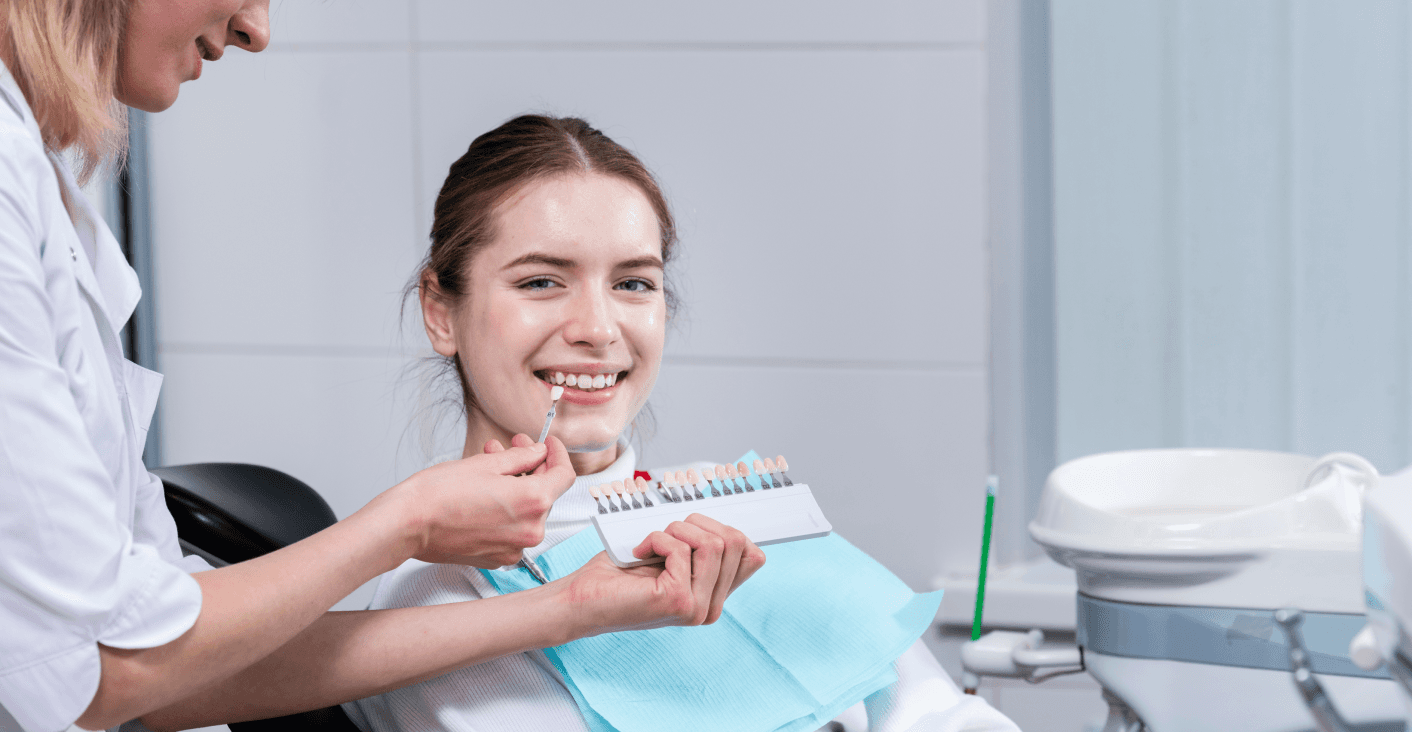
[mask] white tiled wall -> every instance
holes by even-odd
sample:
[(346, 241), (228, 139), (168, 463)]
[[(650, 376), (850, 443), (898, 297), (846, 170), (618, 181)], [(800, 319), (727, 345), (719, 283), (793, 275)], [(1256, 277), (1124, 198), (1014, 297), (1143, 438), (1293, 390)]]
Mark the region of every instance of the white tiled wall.
[(658, 173), (678, 215), (683, 246), (675, 277), (685, 301), (653, 402), (659, 428), (644, 447), (648, 464), (733, 457), (749, 449), (790, 455), (794, 475), (811, 481), (836, 528), (921, 590), (934, 576), (975, 566), (987, 452), (987, 257), (985, 243), (985, 0), (670, 4), (633, 0), (588, 4), (553, 0), (532, 4), (415, 0), (276, 1), (272, 7), (274, 43), (258, 57), (232, 51), (151, 125), (157, 291), (168, 462), (249, 461), (285, 470), (316, 487), (343, 517), (415, 469), (422, 459), (414, 362), (426, 349), (417, 321), (399, 330), (400, 292), (425, 246), (432, 201), (448, 166), (477, 134), (531, 109), (583, 116), (635, 151)]

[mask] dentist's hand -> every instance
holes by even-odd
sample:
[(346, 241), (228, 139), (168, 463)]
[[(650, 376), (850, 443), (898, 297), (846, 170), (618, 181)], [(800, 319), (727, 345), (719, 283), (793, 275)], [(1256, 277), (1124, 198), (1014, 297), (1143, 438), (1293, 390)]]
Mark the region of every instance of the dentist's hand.
[(484, 454), (440, 464), (419, 472), (387, 493), (397, 495), (408, 514), (414, 542), (412, 556), (423, 561), (461, 564), (490, 569), (518, 562), (523, 549), (539, 544), (543, 540), (545, 520), (555, 500), (573, 484), (575, 475), (563, 444), (552, 435), (545, 444), (535, 444), (525, 435), (517, 435), (508, 450), (495, 441), (488, 443)]
[(655, 554), (666, 558), (665, 563), (624, 569), (613, 564), (602, 552), (576, 571), (554, 584), (565, 583), (568, 601), (576, 607), (576, 615), (584, 620), (581, 636), (626, 630), (714, 623), (720, 617), (725, 599), (765, 563), (765, 553), (741, 532), (702, 515), (694, 513), (684, 521), (674, 522), (663, 531), (652, 532), (633, 553), (644, 559)]

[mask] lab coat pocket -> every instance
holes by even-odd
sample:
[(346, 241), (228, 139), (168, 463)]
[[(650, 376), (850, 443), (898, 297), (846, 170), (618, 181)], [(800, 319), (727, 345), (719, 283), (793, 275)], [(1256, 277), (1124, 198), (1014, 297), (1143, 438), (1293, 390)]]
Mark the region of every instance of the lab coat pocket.
[(145, 442), (147, 433), (154, 414), (161, 386), (164, 378), (161, 374), (144, 368), (128, 360), (123, 359), (124, 377), (131, 419), (138, 432), (137, 436), (139, 449)]

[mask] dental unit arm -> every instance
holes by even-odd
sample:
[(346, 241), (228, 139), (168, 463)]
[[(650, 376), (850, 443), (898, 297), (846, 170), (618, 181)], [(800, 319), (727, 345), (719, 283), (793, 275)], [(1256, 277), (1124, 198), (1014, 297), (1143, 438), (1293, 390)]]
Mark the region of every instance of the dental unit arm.
[(1082, 649), (1076, 647), (1044, 649), (1040, 647), (1044, 640), (1043, 631), (1032, 629), (1026, 633), (998, 630), (986, 634), (977, 640), (970, 641), (962, 645), (963, 684), (964, 688), (976, 688), (981, 676), (988, 676), (1023, 679), (1031, 683), (1039, 683), (1057, 676), (1084, 672)]

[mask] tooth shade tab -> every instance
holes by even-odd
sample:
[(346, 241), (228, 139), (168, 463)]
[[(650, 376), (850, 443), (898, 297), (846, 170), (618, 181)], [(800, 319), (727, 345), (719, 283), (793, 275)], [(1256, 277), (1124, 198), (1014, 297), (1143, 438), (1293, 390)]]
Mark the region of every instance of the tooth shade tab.
[(640, 492), (645, 492), (648, 486), (648, 482), (640, 476), (636, 476), (634, 480), (636, 485)]
[(674, 479), (677, 485), (689, 485), (686, 475), (684, 471), (676, 471), (674, 475)]
[(713, 472), (717, 480), (724, 482), (727, 478), (728, 474), (724, 465), (717, 464), (715, 467)]
[(788, 470), (788, 466), (784, 456), (780, 455), (775, 458), (775, 463), (781, 472)]
[(612, 483), (612, 487), (615, 493), (621, 495), (625, 492), (625, 487), (623, 481), (615, 481)]
[(551, 401), (557, 402), (562, 396), (564, 391), (564, 387), (556, 385), (552, 387), (551, 392)]
[(749, 466), (747, 466), (745, 462), (742, 461), (737, 463), (736, 467), (740, 477), (745, 478), (751, 474)]
[(766, 472), (772, 473), (776, 472), (776, 467), (773, 461), (769, 458), (764, 458), (762, 462)]
[(693, 485), (701, 483), (700, 476), (696, 469), (688, 469), (686, 477), (689, 483)]
[(593, 486), (589, 488), (589, 494), (596, 500), (600, 499), (600, 494), (598, 486)]
[(752, 465), (754, 472), (758, 475), (765, 473), (765, 468), (762, 460), (757, 459), (753, 461)]
[(727, 475), (730, 479), (735, 480), (739, 475), (738, 469), (735, 465), (727, 464), (725, 467), (725, 471)]

